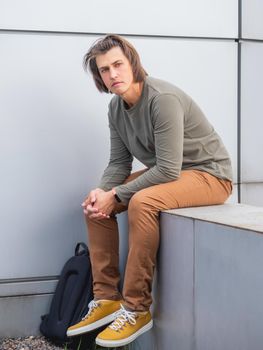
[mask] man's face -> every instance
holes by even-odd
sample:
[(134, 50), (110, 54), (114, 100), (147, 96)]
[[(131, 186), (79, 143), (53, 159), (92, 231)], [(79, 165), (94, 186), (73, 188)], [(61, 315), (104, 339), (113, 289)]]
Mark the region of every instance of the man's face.
[(133, 83), (133, 75), (132, 68), (129, 61), (123, 53), (120, 47), (114, 47), (104, 54), (98, 55), (96, 58), (96, 63), (102, 79), (107, 88), (113, 93), (117, 95), (124, 95), (128, 91), (130, 87)]

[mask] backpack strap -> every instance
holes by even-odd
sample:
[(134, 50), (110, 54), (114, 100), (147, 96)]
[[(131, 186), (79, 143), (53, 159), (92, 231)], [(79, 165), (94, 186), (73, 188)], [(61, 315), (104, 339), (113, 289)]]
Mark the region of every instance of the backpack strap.
[[(78, 242), (75, 248), (75, 256), (85, 255), (89, 256), (89, 253), (87, 245), (83, 242)], [(80, 249), (81, 248), (83, 249)]]

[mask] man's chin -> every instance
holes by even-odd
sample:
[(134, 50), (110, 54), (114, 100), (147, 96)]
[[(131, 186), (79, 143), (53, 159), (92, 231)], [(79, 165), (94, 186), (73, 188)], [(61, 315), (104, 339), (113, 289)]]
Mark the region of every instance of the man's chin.
[(120, 86), (119, 88), (115, 88), (111, 90), (112, 92), (113, 93), (119, 96), (123, 96), (121, 95), (125, 94), (126, 90), (122, 87), (122, 89)]

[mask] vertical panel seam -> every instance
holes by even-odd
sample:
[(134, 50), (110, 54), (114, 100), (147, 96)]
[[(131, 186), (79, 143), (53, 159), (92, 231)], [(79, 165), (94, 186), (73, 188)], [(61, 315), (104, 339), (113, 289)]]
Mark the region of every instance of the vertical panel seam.
[(242, 198), (241, 197), (241, 180), (242, 182), (241, 175), (241, 124), (241, 43), (242, 42), (238, 41), (237, 46), (237, 96), (237, 177), (238, 203), (241, 203)]
[(238, 44), (237, 51), (237, 185), (238, 199), (238, 203), (241, 203), (242, 198), (241, 197), (241, 180), (242, 182), (241, 175), (241, 50), (242, 28), (242, 0), (238, 0), (238, 33), (237, 46)]
[(196, 279), (195, 272), (195, 257), (196, 253), (195, 242), (195, 224), (196, 220), (194, 218), (193, 220), (193, 259), (193, 289), (192, 293), (193, 303), (193, 334), (192, 349), (195, 350), (196, 350), (196, 318), (195, 301), (195, 285)]
[(242, 31), (242, 0), (238, 0), (238, 37), (239, 41), (241, 39), (243, 34)]

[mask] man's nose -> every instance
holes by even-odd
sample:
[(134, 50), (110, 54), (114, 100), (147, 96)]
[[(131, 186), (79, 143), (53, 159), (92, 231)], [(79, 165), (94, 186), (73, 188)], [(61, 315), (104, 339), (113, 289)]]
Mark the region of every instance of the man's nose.
[(115, 79), (117, 77), (117, 73), (116, 69), (112, 67), (111, 69), (110, 67), (110, 77), (111, 79)]

